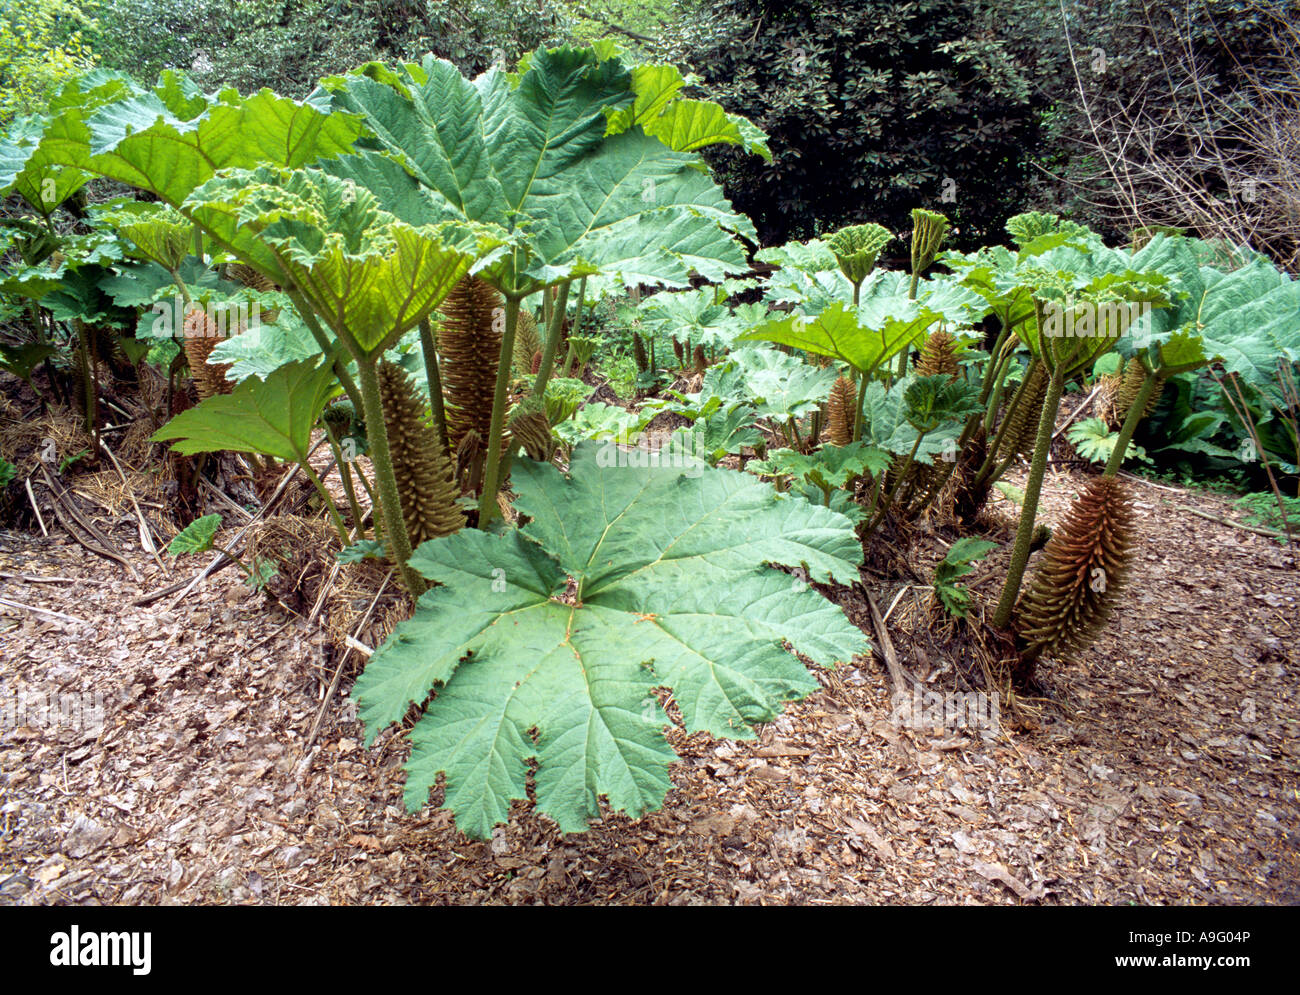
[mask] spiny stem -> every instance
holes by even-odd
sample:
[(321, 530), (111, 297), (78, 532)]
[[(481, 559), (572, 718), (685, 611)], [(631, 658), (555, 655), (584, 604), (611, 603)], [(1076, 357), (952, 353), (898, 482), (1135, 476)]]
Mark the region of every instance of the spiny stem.
[[(485, 529), (498, 512), (497, 491), (501, 482), (502, 439), (504, 427), (508, 385), (521, 297), (508, 294), (505, 298), (505, 329), (503, 334), (488, 437), (482, 494), (480, 499), (478, 528)], [(554, 362), (554, 338), (550, 337), (538, 376), (542, 387), (536, 389), (539, 396), (544, 388), (548, 360)], [(563, 315), (563, 300), (568, 288), (565, 283), (555, 313)]]
[(1058, 365), (1050, 377), (1047, 394), (1041, 414), (1031, 466), (1026, 484), (1021, 516), (1006, 579), (993, 621), (994, 627), (1005, 629), (1009, 624), (1020, 590), (1029, 555), (1036, 516), (1057, 410), (1064, 389), (1065, 371)]
[(84, 321), (77, 319), (75, 325), (78, 336), (78, 362), (83, 382), (83, 394), (82, 401), (84, 405), (86, 431), (91, 434), (98, 450), (100, 436), (97, 397), (98, 392), (95, 376), (95, 358), (92, 338)]
[(364, 407), (361, 390), (348, 372), (344, 354), (333, 345), (318, 321), (315, 313), (300, 292), (289, 289), (287, 293), (319, 347), (326, 356), (334, 355), (334, 371), (344, 391), (355, 407), (359, 405)]
[(1158, 377), (1154, 371), (1147, 369), (1142, 384), (1129, 409), (1119, 432), (1115, 446), (1108, 460), (1103, 475), (1109, 477), (1115, 476), (1121, 468), (1131, 439), (1144, 414), (1148, 403), (1155, 389)]
[(852, 437), (853, 441), (860, 441), (862, 433), (864, 419), (865, 397), (869, 379), (869, 371), (861, 371), (857, 379), (857, 388), (856, 407)]
[(1002, 353), (1003, 347), (1010, 333), (1009, 327), (1004, 323), (991, 351), (985, 368), (981, 386), (980, 403), (984, 404), (988, 401), (997, 374), (1004, 364)]
[(906, 459), (897, 472), (895, 482), (878, 509), (875, 509), (875, 501), (879, 496), (879, 487), (873, 498), (873, 509), (875, 513), (875, 518), (871, 520), (870, 529), (874, 530), (883, 520), (885, 515), (892, 506), (901, 486), (914, 462), (916, 454), (927, 432), (920, 432), (917, 437)]
[(426, 317), (419, 322), (419, 330), (421, 346), (424, 359), (433, 423), (444, 448), (451, 454), (447, 433), (445, 407), (435, 343), (430, 320)]
[(402, 511), (398, 487), (391, 459), (391, 454), (383, 412), (375, 359), (355, 353), (371, 456), (379, 500), (378, 508), (386, 535), (388, 550), (407, 589), (413, 597), (417, 597), (427, 589), (427, 584), (420, 575), (409, 566), (408, 561), (411, 554), (411, 546)]
[(363, 515), (356, 494), (349, 461), (345, 460), (337, 440), (327, 421), (322, 421), (322, 425), (335, 460), (354, 521), (358, 538), (365, 538), (365, 532), (363, 524)]
[[(554, 365), (567, 304), (569, 281), (559, 285), (558, 295), (552, 306), (541, 361), (534, 384), (533, 393), (537, 398), (542, 398)], [(509, 326), (508, 333), (511, 337), (512, 347), (514, 330), (513, 326)]]
[(584, 315), (585, 293), (587, 282), (587, 276), (584, 275), (579, 282), (578, 300), (574, 325), (573, 335), (578, 337), (581, 333)]
[[(1019, 405), (1023, 402), (1025, 395), (1024, 390), (1017, 390), (1013, 395), (996, 433), (987, 450), (985, 459), (975, 477), (976, 485), (981, 485), (988, 477), (990, 472), (997, 463), (997, 457), (1005, 435), (1010, 425), (1012, 417)], [(1026, 384), (1034, 370), (1034, 364), (1041, 362), (1036, 356), (1027, 367), (1021, 385)], [(1014, 458), (1016, 454), (1012, 453), (993, 479), (997, 479)], [(1000, 386), (997, 403), (1000, 404)]]

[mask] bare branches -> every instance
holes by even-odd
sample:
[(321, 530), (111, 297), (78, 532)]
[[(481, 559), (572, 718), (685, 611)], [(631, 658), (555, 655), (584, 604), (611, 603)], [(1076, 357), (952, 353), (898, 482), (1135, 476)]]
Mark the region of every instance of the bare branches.
[(1253, 11), (1266, 26), (1270, 42), (1265, 53), (1228, 52), (1236, 77), (1228, 80), (1217, 75), (1197, 40), (1191, 11), (1170, 10), (1160, 26), (1149, 22), (1142, 30), (1159, 40), (1161, 70), (1144, 80), (1132, 81), (1122, 97), (1111, 91), (1090, 94), (1080, 75), (1072, 43), (1070, 53), (1086, 130), (1075, 139), (1099, 164), (1080, 184), (1080, 197), (1129, 230), (1158, 225), (1189, 228), (1204, 237), (1265, 251), (1289, 269), (1300, 265), (1300, 33), (1272, 5), (1254, 4)]

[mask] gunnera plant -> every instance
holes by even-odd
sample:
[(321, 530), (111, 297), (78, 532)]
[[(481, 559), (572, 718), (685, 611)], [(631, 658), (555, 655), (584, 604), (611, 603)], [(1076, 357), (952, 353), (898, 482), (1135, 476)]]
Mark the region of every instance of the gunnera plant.
[(1135, 517), (1125, 484), (1115, 476), (1090, 478), (1059, 528), (1054, 530), (1042, 554), (1043, 559), (1023, 593), (1016, 611), (1016, 636), (1022, 652), (1021, 677), (1030, 676), (1036, 659), (1043, 654), (1058, 655), (1088, 646), (1109, 615), (1125, 582), (1134, 540)]
[(649, 371), (650, 367), (649, 357), (647, 351), (644, 341), (640, 335), (634, 332), (632, 336), (633, 357), (638, 373), (645, 373)]
[(921, 272), (930, 266), (942, 245), (949, 227), (949, 220), (942, 214), (924, 209), (918, 208), (912, 211), (913, 229), (911, 243), (911, 271), (912, 277), (909, 296), (915, 298), (917, 285)]
[(1005, 459), (1013, 454), (1028, 456), (1033, 452), (1039, 420), (1048, 385), (1048, 374), (1042, 363), (1031, 361), (1030, 368), (1009, 403), (1005, 426), (1000, 429), (1002, 439), (998, 456)]
[(223, 340), (214, 322), (203, 309), (195, 308), (186, 313), (184, 318), (182, 343), (199, 399), (204, 400), (213, 396), (232, 393), (233, 386), (226, 378), (226, 373), (230, 368), (228, 364), (212, 364), (208, 362), (208, 357), (219, 342)]
[(443, 358), (442, 372), (449, 446), (456, 448), (468, 432), (474, 430), (485, 440), (489, 433), (502, 340), (503, 299), (495, 289), (478, 277), (468, 276), (460, 280), (450, 292), (440, 308), (444, 320), (440, 330), (439, 341)]
[(379, 364), (378, 375), (381, 402), (388, 433), (390, 455), (399, 494), (399, 502), (412, 548), (427, 540), (453, 534), (465, 525), (465, 516), (456, 502), (458, 496), (449, 459), (428, 417), (428, 407), (408, 373), (398, 365), (386, 361)]
[[(1147, 371), (1140, 358), (1134, 355), (1128, 362), (1116, 391), (1115, 406), (1117, 416), (1122, 421), (1132, 406), (1142, 388), (1147, 375)], [(1164, 388), (1165, 378), (1157, 375), (1155, 385), (1140, 416), (1147, 417), (1154, 409), (1159, 400)]]
[(956, 354), (957, 340), (953, 335), (941, 329), (935, 329), (927, 338), (915, 363), (915, 372), (921, 376), (945, 374), (954, 377), (958, 376), (959, 368)]
[(826, 243), (835, 257), (840, 270), (853, 286), (853, 305), (858, 305), (861, 286), (875, 265), (880, 251), (893, 239), (893, 235), (882, 225), (871, 223), (846, 227), (829, 236)]
[(226, 272), (230, 278), (250, 288), (263, 293), (273, 292), (276, 288), (275, 283), (267, 276), (247, 264), (237, 262), (229, 264)]
[(556, 446), (550, 423), (544, 411), (533, 398), (521, 404), (512, 415), (509, 422), (509, 431), (511, 436), (520, 446), (527, 457), (540, 462), (549, 462), (555, 454)]
[(853, 442), (853, 433), (857, 402), (856, 388), (852, 380), (841, 375), (834, 383), (831, 389), (827, 406), (826, 435), (827, 439), (832, 445), (845, 446)]
[(992, 485), (992, 478), (987, 476), (982, 479), (979, 472), (987, 456), (988, 444), (987, 435), (981, 420), (976, 426), (967, 445), (961, 452), (950, 483), (952, 515), (957, 521), (967, 525), (972, 524), (986, 504)]
[(516, 368), (521, 371), (535, 373), (533, 366), (534, 356), (540, 354), (543, 348), (543, 343), (534, 317), (531, 310), (521, 307), (517, 319), (513, 357)]

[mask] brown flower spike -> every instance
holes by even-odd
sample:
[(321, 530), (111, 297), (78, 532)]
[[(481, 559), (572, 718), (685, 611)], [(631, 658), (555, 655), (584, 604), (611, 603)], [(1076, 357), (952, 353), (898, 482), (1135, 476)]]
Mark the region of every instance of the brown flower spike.
[(207, 359), (215, 347), (224, 337), (220, 336), (213, 320), (202, 309), (196, 308), (185, 313), (182, 342), (199, 399), (204, 400), (218, 394), (232, 393), (233, 386), (225, 377), (229, 364), (210, 364)]
[[(1141, 389), (1146, 376), (1146, 370), (1139, 358), (1135, 356), (1130, 359), (1126, 367), (1116, 392), (1116, 417), (1122, 424)], [(1164, 388), (1164, 377), (1158, 377), (1154, 388), (1140, 417), (1148, 417), (1159, 401)]]
[(529, 309), (521, 307), (516, 320), (516, 334), (513, 355), (516, 368), (523, 371), (537, 372), (531, 369), (534, 355), (542, 351), (543, 345), (535, 318)]
[(402, 513), (412, 548), (429, 539), (450, 535), (465, 525), (464, 514), (456, 503), (458, 491), (453, 481), (450, 461), (427, 416), (428, 407), (407, 372), (395, 364), (383, 361), (378, 368), (379, 386), (393, 469), (397, 482)]
[(439, 346), (443, 359), (442, 372), (449, 445), (455, 449), (470, 430), (476, 430), (483, 439), (488, 438), (494, 398), (497, 370), (501, 352), (504, 310), (502, 298), (496, 290), (477, 277), (468, 276), (457, 283), (440, 308), (444, 319), (439, 331)]
[(849, 378), (841, 376), (834, 383), (831, 389), (827, 407), (826, 436), (831, 445), (842, 446), (850, 444), (853, 438), (853, 430), (857, 403), (855, 386)]
[(1035, 362), (1011, 401), (1016, 405), (1011, 413), (1003, 439), (999, 457), (1004, 458), (1014, 453), (1028, 457), (1033, 453), (1040, 418), (1048, 386), (1048, 374), (1041, 362)]
[(1106, 620), (1124, 584), (1134, 540), (1135, 518), (1125, 485), (1115, 477), (1097, 477), (1088, 481), (1060, 527), (1053, 532), (1042, 555), (1042, 560), (1020, 600), (1016, 617), (1016, 630), (1026, 663), (1045, 653), (1057, 656), (1086, 647)]
[(959, 371), (956, 355), (957, 340), (950, 334), (938, 328), (928, 336), (915, 363), (915, 371), (918, 375), (925, 376), (945, 374), (955, 377)]

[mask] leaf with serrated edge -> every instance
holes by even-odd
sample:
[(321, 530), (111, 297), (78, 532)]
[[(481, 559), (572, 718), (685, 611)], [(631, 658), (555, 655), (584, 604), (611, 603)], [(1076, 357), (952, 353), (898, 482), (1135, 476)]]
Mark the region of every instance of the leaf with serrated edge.
[(670, 687), (688, 730), (748, 739), (754, 723), (772, 719), (785, 699), (802, 696), (819, 686), (785, 645), (822, 665), (847, 660), (870, 649), (863, 633), (803, 581), (767, 565), (806, 566), (808, 580), (853, 582), (863, 555), (848, 518), (799, 499), (783, 498), (751, 476), (694, 464), (676, 469), (618, 465), (614, 446), (582, 441), (574, 450), (568, 478), (551, 466), (521, 459), (511, 473), (519, 511), (532, 521), (499, 537), (471, 530), (421, 545), (410, 564), (438, 585), (422, 596), (416, 613), (375, 653), (354, 690), (371, 737), (437, 688), (437, 695), (414, 731), (405, 802), (413, 809), (423, 804), (441, 772), (445, 777), (445, 802), (465, 833), (482, 838), (507, 817), (510, 801), (524, 798), (529, 761), (535, 760), (537, 805), (567, 832), (582, 830), (606, 800), (611, 809), (637, 815), (660, 805), (669, 787), (667, 765), (675, 758), (661, 731), (667, 720), (653, 692)]

